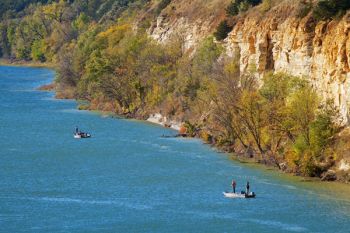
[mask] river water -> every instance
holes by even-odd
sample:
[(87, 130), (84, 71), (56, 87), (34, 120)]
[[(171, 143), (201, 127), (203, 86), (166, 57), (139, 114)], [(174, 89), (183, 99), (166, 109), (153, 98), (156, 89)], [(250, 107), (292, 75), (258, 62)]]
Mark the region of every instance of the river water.
[[(57, 100), (53, 98), (53, 93), (36, 91), (36, 87), (51, 82), (55, 73), (47, 69), (2, 66), (0, 70), (0, 232), (264, 232), (350, 232), (350, 189), (347, 185), (312, 182), (303, 182), (299, 179), (284, 175), (264, 169), (231, 161), (228, 156), (202, 144), (199, 140), (176, 138), (162, 138), (161, 135), (174, 135), (174, 131), (143, 122), (114, 118), (96, 113), (76, 110), (76, 102), (67, 100)], [(232, 178), (236, 179), (239, 191), (244, 188), (244, 184), (248, 179), (251, 184), (251, 189), (257, 193), (257, 199), (228, 199), (223, 197), (222, 191), (230, 189), (230, 182)], [(93, 137), (89, 139), (74, 139), (72, 134), (76, 125), (92, 133)]]

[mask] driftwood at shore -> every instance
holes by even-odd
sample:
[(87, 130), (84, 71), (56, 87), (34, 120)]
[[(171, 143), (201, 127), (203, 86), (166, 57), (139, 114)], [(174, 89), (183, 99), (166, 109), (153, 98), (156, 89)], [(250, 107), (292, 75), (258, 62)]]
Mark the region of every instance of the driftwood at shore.
[(163, 135), (160, 137), (165, 138), (172, 138), (183, 137), (187, 137), (187, 134), (178, 134), (174, 135)]

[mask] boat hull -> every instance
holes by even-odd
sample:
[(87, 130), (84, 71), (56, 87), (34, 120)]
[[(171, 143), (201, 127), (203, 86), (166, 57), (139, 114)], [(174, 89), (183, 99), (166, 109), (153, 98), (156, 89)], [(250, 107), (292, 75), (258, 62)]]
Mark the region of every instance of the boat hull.
[(224, 196), (228, 198), (255, 198), (256, 196), (254, 192), (248, 193), (250, 194), (242, 193), (237, 193), (227, 192), (223, 192)]
[(92, 137), (91, 136), (90, 134), (86, 133), (76, 133), (73, 135), (75, 139), (88, 138)]
[(223, 192), (224, 196), (228, 198), (245, 198), (245, 195), (244, 194), (236, 193), (227, 192)]

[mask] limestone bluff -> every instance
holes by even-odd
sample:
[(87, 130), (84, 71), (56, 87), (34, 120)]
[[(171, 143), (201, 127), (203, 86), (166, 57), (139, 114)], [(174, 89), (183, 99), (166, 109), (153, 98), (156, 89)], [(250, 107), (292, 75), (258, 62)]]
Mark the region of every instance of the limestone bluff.
[[(343, 122), (348, 123), (350, 119), (350, 32), (350, 12), (339, 20), (329, 20), (317, 22), (310, 13), (303, 17), (298, 17), (299, 7), (299, 1), (291, 1), (287, 0), (277, 5), (265, 13), (256, 8), (251, 9), (233, 19), (234, 26), (228, 37), (224, 42), (228, 56), (239, 56), (241, 71), (246, 71), (250, 65), (254, 65), (260, 75), (270, 70), (308, 77), (313, 85), (324, 98), (332, 98), (340, 110)], [(181, 34), (184, 38), (187, 49), (193, 49), (200, 40), (214, 31), (216, 26), (225, 16), (224, 6), (231, 2), (227, 0), (213, 0), (208, 3), (198, 0), (192, 1), (176, 0), (166, 8), (149, 30), (150, 35), (155, 39), (163, 43), (171, 39), (172, 35)], [(198, 9), (198, 13), (193, 13), (193, 9)]]

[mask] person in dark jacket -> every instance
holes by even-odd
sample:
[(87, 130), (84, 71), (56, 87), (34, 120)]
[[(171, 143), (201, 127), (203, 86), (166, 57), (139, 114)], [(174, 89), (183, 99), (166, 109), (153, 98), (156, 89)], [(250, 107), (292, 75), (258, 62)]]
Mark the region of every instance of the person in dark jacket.
[(235, 192), (236, 184), (235, 180), (232, 180), (232, 188), (234, 194)]
[(246, 185), (246, 193), (248, 196), (250, 187), (249, 181), (248, 181)]

